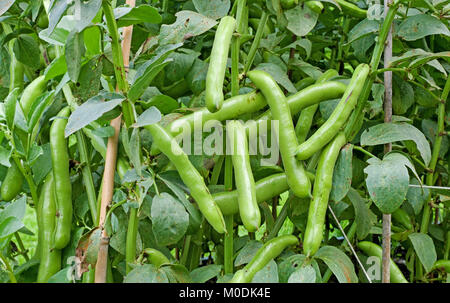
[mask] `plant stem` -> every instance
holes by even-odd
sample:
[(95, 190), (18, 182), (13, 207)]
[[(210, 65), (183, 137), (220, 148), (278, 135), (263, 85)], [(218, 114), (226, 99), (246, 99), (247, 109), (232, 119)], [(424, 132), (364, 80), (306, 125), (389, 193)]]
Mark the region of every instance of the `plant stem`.
[[(361, 128), (364, 116), (363, 110), (370, 94), (372, 86), (377, 75), (373, 72), (368, 78), (358, 99), (358, 103), (347, 124), (345, 128), (345, 134), (348, 141), (351, 142)], [(391, 4), (383, 23), (374, 50), (371, 60), (370, 65), (371, 70), (374, 71), (378, 69), (379, 64), (385, 45), (386, 40), (390, 31), (393, 21), (401, 1), (402, 0), (397, 0)]]
[[(427, 175), (426, 179), (426, 183), (429, 187), (434, 185), (434, 173), (439, 156), (442, 141), (444, 134), (444, 129), (445, 109), (446, 101), (448, 97), (450, 89), (450, 78), (447, 78), (447, 80), (441, 96), (440, 103), (438, 109), (438, 128), (436, 133), (436, 137), (434, 142), (432, 151), (432, 155), (429, 166), (430, 171)], [(430, 206), (427, 202), (424, 207), (420, 230), (423, 233), (427, 233), (430, 217)]]
[(267, 241), (272, 239), (277, 236), (287, 217), (289, 202), (287, 201), (286, 200), (280, 212), (275, 221), (273, 228), (270, 232), (267, 238)]
[(232, 62), (231, 73), (231, 96), (235, 96), (239, 94), (239, 62), (240, 40), (240, 35), (243, 34), (243, 27), (245, 26), (243, 23), (244, 19), (243, 16), (246, 4), (246, 0), (235, 0), (239, 3), (237, 4), (236, 19), (236, 29), (237, 35), (233, 37), (231, 48), (231, 58)]
[(20, 236), (19, 232), (15, 232), (14, 235), (16, 239), (20, 250), (20, 254), (24, 257), (25, 261), (29, 261), (29, 258), (27, 252), (25, 248), (22, 240)]
[(12, 268), (8, 260), (5, 256), (4, 257), (1, 251), (0, 252), (0, 259), (4, 264), (8, 273), (9, 277), (10, 277), (10, 281), (13, 283), (17, 283), (17, 280), (15, 276)]
[(246, 74), (250, 69), (253, 63), (257, 50), (259, 47), (261, 39), (264, 33), (264, 28), (267, 22), (268, 18), (268, 14), (264, 11), (263, 10), (258, 27), (256, 33), (249, 52), (248, 55), (247, 60), (244, 67), (244, 74)]
[(377, 157), (368, 151), (367, 151), (361, 147), (356, 145), (354, 145), (353, 149), (354, 147), (354, 149), (359, 151), (367, 155), (372, 158), (379, 158)]
[[(233, 238), (234, 229), (233, 228), (233, 224), (234, 220), (233, 215), (228, 215), (224, 217), (227, 233), (224, 236), (224, 270), (225, 274), (232, 273), (234, 272), (233, 257), (234, 253), (233, 244), (234, 239)], [(227, 155), (225, 158), (225, 174), (224, 183), (226, 191), (231, 191), (233, 187), (233, 169), (231, 156)]]
[[(120, 41), (118, 29), (114, 14), (113, 9), (109, 1), (103, 1), (102, 5), (105, 18), (111, 40), (111, 46), (113, 62), (117, 87), (119, 91), (125, 94), (128, 92), (128, 83), (126, 77), (126, 73), (124, 61), (125, 56), (128, 60), (128, 56), (126, 56), (122, 53), (122, 48), (120, 44)], [(134, 114), (133, 109), (130, 103), (126, 99), (122, 104), (122, 110), (124, 118), (125, 123), (127, 127), (131, 126), (134, 122)], [(134, 3), (129, 3), (135, 1), (126, 1), (132, 7), (134, 7)], [(125, 36), (124, 41), (128, 39), (132, 39)], [(129, 54), (129, 50), (125, 53)]]
[[(391, 214), (383, 214), (382, 243), (382, 283), (390, 283), (391, 241)], [(388, 123), (392, 122), (392, 71), (385, 71), (384, 76), (385, 95), (384, 104), (384, 122)], [(392, 24), (389, 28), (384, 51), (384, 66), (388, 66), (390, 61), (392, 60), (392, 49), (393, 45), (392, 36)], [(392, 4), (392, 0), (384, 0), (384, 13), (386, 19), (387, 12), (391, 10), (388, 6)], [(385, 154), (392, 151), (392, 143), (387, 143), (384, 147)]]

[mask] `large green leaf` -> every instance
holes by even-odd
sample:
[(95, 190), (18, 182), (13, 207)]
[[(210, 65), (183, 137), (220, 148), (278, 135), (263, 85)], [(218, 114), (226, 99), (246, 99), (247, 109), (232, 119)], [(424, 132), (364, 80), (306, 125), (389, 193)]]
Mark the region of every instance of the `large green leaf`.
[(332, 181), (332, 187), (330, 195), (330, 199), (334, 201), (339, 201), (343, 199), (347, 194), (351, 186), (352, 178), (352, 163), (353, 149), (353, 145), (347, 143), (341, 150), (334, 169)]
[(288, 92), (292, 93), (296, 93), (297, 91), (292, 83), (287, 76), (285, 71), (278, 65), (271, 63), (260, 63), (256, 68), (256, 70), (261, 70), (265, 71), (271, 75), (276, 81), (278, 83), (285, 88)]
[(81, 69), (81, 64), (82, 56), (84, 55), (85, 49), (83, 35), (75, 30), (72, 30), (67, 38), (65, 50), (65, 55), (67, 67), (67, 71), (72, 82), (77, 82)]
[(431, 237), (425, 234), (421, 233), (413, 233), (408, 236), (412, 243), (415, 251), (426, 271), (429, 272), (436, 261), (437, 257), (435, 248), (434, 243)]
[(298, 269), (295, 271), (289, 276), (288, 283), (315, 283), (316, 281), (316, 273), (314, 269), (311, 265), (306, 265), (308, 266), (303, 266)]
[(160, 195), (153, 198), (151, 209), (152, 230), (159, 245), (167, 245), (176, 243), (183, 237), (187, 230), (189, 222), (189, 216), (184, 207), (173, 197), (167, 193), (161, 193)]
[(230, 8), (231, 3), (230, 0), (194, 0), (192, 1), (194, 5), (196, 10), (201, 14), (210, 18), (216, 20), (223, 17), (227, 15)]
[[(88, 100), (80, 106), (70, 115), (65, 131), (65, 136), (67, 137), (78, 130), (101, 117), (105, 113), (109, 112), (126, 99), (122, 95), (114, 93), (105, 93), (94, 97)], [(110, 100), (106, 102), (106, 100)]]
[(177, 18), (173, 24), (167, 25), (162, 25), (160, 30), (159, 41), (160, 45), (169, 44), (174, 44), (182, 42), (187, 39), (191, 37), (200, 35), (207, 31), (216, 25), (218, 23), (215, 20), (202, 15), (195, 12), (184, 10), (185, 11), (180, 11), (175, 14)]
[(279, 283), (278, 270), (277, 264), (274, 260), (270, 260), (267, 265), (257, 272), (253, 278), (251, 283)]
[(125, 277), (123, 282), (126, 283), (167, 283), (169, 282), (166, 274), (162, 270), (158, 270), (154, 265), (150, 264), (145, 264), (143, 265), (139, 265), (129, 272)]
[(33, 37), (26, 35), (20, 35), (16, 40), (13, 47), (15, 55), (18, 61), (35, 69), (39, 68), (40, 64), (40, 54), (39, 45), (37, 41)]
[(15, 0), (5, 0), (0, 3), (0, 16), (2, 15), (14, 4)]
[(114, 14), (117, 21), (117, 27), (123, 27), (135, 24), (145, 23), (143, 22), (157, 24), (161, 22), (163, 18), (159, 14), (157, 9), (149, 5), (143, 4), (132, 8), (128, 7), (119, 7), (114, 10)]
[(372, 199), (381, 212), (386, 213), (391, 213), (401, 206), (406, 196), (407, 190), (408, 192), (409, 179), (408, 171), (402, 160), (403, 155), (396, 153), (392, 153), (385, 156), (383, 160), (379, 160), (378, 158), (372, 158), (367, 161), (370, 164), (363, 170), (367, 174), (366, 183), (369, 194)]
[(417, 14), (409, 17), (400, 24), (397, 34), (399, 37), (407, 41), (412, 41), (417, 40), (430, 35), (437, 35), (441, 34), (443, 35), (450, 36), (450, 30), (437, 18), (428, 14)]
[(353, 205), (355, 212), (355, 221), (357, 226), (356, 233), (359, 240), (364, 239), (369, 233), (373, 222), (370, 220), (369, 209), (365, 201), (359, 194), (355, 189), (351, 188), (348, 192), (347, 196)]
[(213, 278), (218, 276), (221, 272), (222, 266), (220, 265), (211, 264), (211, 265), (204, 266), (194, 269), (190, 274), (193, 282), (196, 283), (204, 283), (209, 280)]
[(350, 259), (347, 255), (337, 248), (333, 246), (324, 246), (319, 249), (319, 251), (315, 254), (315, 258), (321, 259), (324, 263), (325, 262), (340, 283), (357, 283), (358, 281), (354, 266)]
[(369, 146), (378, 145), (400, 141), (405, 141), (410, 140), (414, 141), (426, 165), (428, 165), (431, 158), (431, 151), (430, 146), (423, 133), (421, 132), (414, 126), (406, 123), (382, 123), (369, 128), (362, 133), (360, 141), (362, 146)]
[(295, 8), (285, 11), (285, 15), (288, 23), (287, 27), (291, 32), (300, 37), (304, 37), (313, 29), (316, 24), (319, 15), (317, 13), (310, 9), (308, 5), (297, 5)]

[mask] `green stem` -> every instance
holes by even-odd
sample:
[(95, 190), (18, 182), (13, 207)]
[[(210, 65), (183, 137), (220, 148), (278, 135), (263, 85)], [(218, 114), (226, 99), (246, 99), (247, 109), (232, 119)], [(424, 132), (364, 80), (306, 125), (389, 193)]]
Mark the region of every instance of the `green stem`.
[(14, 235), (16, 239), (20, 250), (20, 254), (24, 257), (25, 261), (29, 261), (29, 256), (28, 258), (27, 250), (25, 248), (22, 240), (19, 233), (17, 232), (15, 232)]
[[(355, 220), (350, 227), (349, 231), (347, 233), (347, 237), (349, 241), (353, 241), (352, 240), (356, 232), (357, 227), (356, 222)], [(330, 278), (332, 274), (332, 271), (328, 268), (324, 274), (324, 275), (322, 279), (322, 283), (327, 283)], [(340, 247), (342, 248), (348, 245), (348, 244), (345, 240), (341, 243)]]
[(191, 235), (187, 235), (185, 238), (184, 244), (181, 257), (180, 260), (180, 264), (181, 264), (187, 267), (187, 263), (190, 250), (192, 236)]
[(236, 19), (236, 27), (237, 35), (234, 36), (232, 41), (231, 50), (232, 67), (231, 68), (231, 93), (233, 97), (239, 94), (239, 63), (240, 41), (240, 35), (243, 34), (243, 26), (244, 28), (243, 22), (244, 18), (243, 17), (244, 11), (246, 4), (246, 0), (237, 0), (238, 2), (237, 6)]
[(136, 243), (138, 227), (139, 220), (138, 219), (138, 209), (136, 208), (130, 208), (129, 211), (129, 218), (127, 234), (126, 239), (126, 269), (127, 275), (132, 269), (129, 263), (134, 263), (136, 255)]
[(377, 157), (371, 153), (367, 151), (361, 147), (356, 145), (354, 145), (353, 149), (354, 147), (354, 149), (359, 151), (367, 155), (372, 158), (379, 158)]
[(38, 198), (36, 183), (35, 185), (32, 175), (30, 171), (31, 170), (28, 165), (22, 165), (18, 155), (14, 154), (12, 155), (13, 159), (24, 177), (28, 184), (33, 201), (34, 204), (37, 205), (39, 200), (39, 196)]
[(12, 283), (17, 283), (17, 281), (11, 266), (8, 260), (0, 251), (0, 259), (4, 264), (8, 273), (9, 276)]
[[(233, 260), (234, 251), (233, 246), (233, 240), (234, 242), (233, 235), (234, 232), (233, 227), (233, 222), (234, 220), (233, 215), (224, 216), (224, 218), (227, 232), (224, 236), (224, 268), (225, 274), (230, 273), (231, 275), (234, 271)], [(226, 191), (231, 191), (233, 187), (233, 169), (231, 156), (226, 156), (225, 161), (225, 172), (224, 183)]]
[[(447, 78), (447, 80), (441, 96), (440, 103), (438, 109), (438, 128), (436, 133), (436, 137), (433, 145), (432, 154), (431, 160), (429, 166), (430, 171), (426, 178), (426, 184), (430, 186), (434, 186), (434, 173), (439, 156), (444, 130), (445, 108), (446, 101), (448, 97), (450, 89), (450, 78)], [(420, 230), (423, 233), (427, 233), (430, 217), (431, 206), (427, 203), (424, 207), (423, 215), (421, 223)]]
[[(376, 73), (372, 73), (370, 77), (366, 80), (365, 84), (359, 98), (358, 103), (345, 128), (345, 135), (349, 142), (351, 142), (361, 128), (364, 116), (363, 110), (370, 95), (371, 89), (376, 77)], [(374, 71), (378, 69), (381, 57), (384, 50), (386, 40), (392, 24), (401, 1), (402, 0), (397, 0), (390, 6), (381, 28), (375, 48), (371, 59), (370, 66), (371, 70)]]
[(264, 33), (264, 28), (267, 22), (268, 18), (268, 14), (264, 11), (263, 10), (261, 17), (255, 36), (255, 37), (251, 46), (244, 69), (244, 74), (246, 74), (250, 69), (253, 63), (257, 50), (259, 47), (261, 39)]
[(390, 71), (395, 72), (399, 72), (408, 73), (409, 71), (408, 69), (402, 68), (380, 68), (382, 69), (378, 69), (372, 72), (375, 74), (379, 74)]
[(211, 176), (210, 180), (209, 185), (217, 185), (218, 181), (222, 168), (225, 158), (225, 156), (221, 155), (218, 159), (214, 166)]
[[(128, 82), (127, 82), (123, 56), (122, 51), (118, 29), (114, 14), (113, 9), (109, 1), (103, 1), (102, 4), (104, 14), (106, 21), (106, 23), (111, 40), (111, 46), (115, 76), (117, 83), (118, 90), (126, 95), (128, 91)], [(134, 123), (134, 112), (131, 104), (126, 100), (122, 104), (122, 110), (126, 126), (129, 127)]]
[(278, 235), (278, 233), (283, 225), (287, 217), (288, 211), (288, 207), (289, 203), (290, 202), (286, 201), (283, 206), (275, 221), (273, 228), (270, 232), (268, 236), (266, 241), (268, 241), (274, 238)]

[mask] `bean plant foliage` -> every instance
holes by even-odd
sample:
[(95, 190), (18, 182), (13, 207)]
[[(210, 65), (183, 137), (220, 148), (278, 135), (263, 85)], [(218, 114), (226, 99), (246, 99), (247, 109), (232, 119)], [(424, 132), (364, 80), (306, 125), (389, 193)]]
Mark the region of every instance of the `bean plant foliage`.
[[(384, 12), (383, 2), (366, 0), (136, 0), (131, 7), (125, 0), (9, 0), (0, 2), (0, 282), (95, 283), (105, 233), (107, 235), (106, 283), (358, 283), (381, 282), (382, 214), (391, 214), (391, 282), (450, 282), (449, 112), (448, 99), (450, 70), (449, 0), (393, 0), (388, 12)], [(288, 158), (279, 134), (295, 132), (300, 150), (316, 131), (327, 126), (327, 120), (339, 114), (347, 99), (357, 99), (342, 125), (334, 127), (333, 139), (323, 143), (309, 159)], [(251, 152), (249, 122), (276, 121), (277, 107), (286, 105), (293, 123), (267, 124), (265, 139), (272, 155)], [(220, 64), (215, 53), (229, 47), (215, 44), (221, 31), (222, 19), (232, 17), (234, 22), (228, 42), (230, 51), (221, 56), (225, 69), (224, 75), (207, 73), (211, 66)], [(118, 140), (112, 198), (104, 213), (101, 206), (106, 185), (103, 181), (114, 138)], [(289, 168), (294, 160), (310, 182), (309, 196), (295, 195)], [(286, 99), (279, 98), (272, 105), (270, 97), (254, 78), (259, 71), (273, 80)], [(385, 122), (385, 72), (392, 72), (392, 121)], [(234, 130), (238, 148), (248, 148), (248, 158), (220, 153)], [(224, 94), (216, 112), (210, 111), (209, 87), (218, 82), (215, 93)], [(392, 60), (383, 62), (387, 31), (393, 26)], [(226, 120), (241, 120), (248, 143), (239, 142), (239, 128), (231, 129)], [(319, 248), (311, 250), (308, 237), (312, 229), (317, 229)], [(126, 30), (132, 29), (129, 57), (124, 59)], [(173, 149), (163, 147), (166, 133), (177, 138)], [(217, 122), (208, 128), (205, 121), (188, 120), (200, 112), (204, 120)], [(335, 145), (335, 161), (322, 158)], [(319, 200), (323, 209), (322, 215), (309, 206)], [(117, 134), (112, 122), (121, 116), (121, 125)], [(191, 131), (177, 129), (185, 118)], [(210, 219), (214, 204), (220, 219)], [(360, 89), (347, 92), (354, 80)], [(67, 224), (65, 234), (59, 236), (61, 224)], [(202, 202), (211, 197), (207, 211)], [(360, 72), (362, 66), (368, 67), (369, 73)], [(72, 198), (61, 201), (62, 193)]]

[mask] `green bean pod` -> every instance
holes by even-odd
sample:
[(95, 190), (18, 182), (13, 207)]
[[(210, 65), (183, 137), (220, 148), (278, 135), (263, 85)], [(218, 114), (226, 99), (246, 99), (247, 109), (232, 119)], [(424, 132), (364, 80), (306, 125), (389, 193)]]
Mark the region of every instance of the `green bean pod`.
[[(319, 103), (324, 101), (341, 97), (345, 91), (347, 87), (344, 83), (335, 81), (328, 81), (330, 82), (318, 83), (309, 86), (298, 92), (286, 98), (290, 109), (292, 117), (298, 113), (302, 110), (308, 107)], [(267, 111), (258, 117), (257, 121), (258, 126), (267, 121), (272, 119), (272, 114), (271, 110), (267, 110)], [(271, 123), (267, 124), (267, 129), (270, 130), (270, 124)]]
[(61, 251), (54, 248), (54, 233), (56, 226), (56, 201), (53, 178), (53, 174), (50, 172), (47, 176), (44, 184), (41, 190), (38, 206), (39, 210), (38, 226), (40, 239), (39, 243), (40, 245), (40, 261), (37, 280), (38, 283), (43, 283), (47, 282), (49, 278), (59, 271), (61, 267)]
[(170, 264), (170, 261), (164, 254), (157, 250), (152, 248), (147, 248), (143, 250), (143, 254), (145, 254), (146, 255), (149, 262), (157, 267), (159, 267), (164, 264)]
[[(304, 142), (307, 136), (313, 122), (313, 119), (319, 105), (318, 104), (314, 104), (302, 110), (298, 119), (295, 129), (298, 142), (300, 144)], [(334, 69), (330, 69), (325, 72), (317, 79), (316, 83), (321, 83), (325, 82), (331, 78), (337, 76), (338, 72)]]
[(397, 210), (392, 213), (392, 219), (397, 222), (399, 223), (408, 230), (412, 230), (413, 228), (413, 226), (411, 222), (411, 218), (409, 216), (403, 209), (399, 208)]
[(298, 160), (305, 160), (309, 158), (333, 139), (347, 121), (356, 104), (370, 70), (369, 66), (366, 64), (360, 64), (355, 70), (352, 78), (341, 100), (327, 121), (308, 139), (297, 147), (296, 156)]
[(70, 115), (70, 107), (65, 107), (57, 114), (57, 118), (53, 122), (50, 129), (50, 145), (56, 197), (57, 213), (56, 227), (55, 231), (54, 242), (55, 248), (62, 249), (69, 243), (72, 223), (73, 206), (72, 205), (72, 188), (70, 179), (69, 156), (66, 139), (64, 133), (68, 120), (63, 118)]
[(221, 19), (218, 27), (211, 52), (209, 66), (206, 79), (205, 99), (207, 108), (211, 113), (221, 109), (224, 98), (223, 93), (223, 84), (225, 76), (225, 72), (232, 36), (236, 26), (236, 20), (230, 16), (226, 16)]
[(286, 247), (294, 245), (298, 245), (299, 241), (295, 236), (291, 235), (283, 235), (272, 239), (268, 241), (258, 250), (256, 254), (251, 261), (242, 269), (237, 271), (229, 283), (250, 283), (253, 279), (256, 273), (266, 266), (270, 261), (280, 255)]
[[(382, 248), (378, 245), (368, 241), (362, 241), (357, 243), (358, 246), (366, 255), (378, 257), (379, 259), (380, 264), (381, 264), (382, 258)], [(401, 271), (392, 259), (390, 261), (390, 278), (391, 282), (396, 283), (408, 283), (408, 282)]]
[(241, 122), (237, 121), (229, 121), (226, 128), (228, 139), (229, 139), (228, 143), (232, 145), (233, 150), (231, 156), (234, 169), (235, 181), (238, 197), (239, 210), (240, 216), (245, 228), (250, 232), (254, 232), (259, 228), (261, 221), (261, 216), (257, 201), (255, 183), (250, 164), (250, 160), (248, 152), (248, 143), (245, 129)]
[(281, 156), (288, 181), (289, 186), (297, 197), (310, 197), (311, 184), (302, 163), (295, 159), (295, 152), (298, 145), (291, 114), (289, 106), (285, 96), (276, 82), (267, 72), (260, 70), (253, 70), (248, 73), (248, 76), (256, 86), (257, 88), (261, 90), (267, 101), (270, 107), (272, 115), (274, 120), (278, 120), (279, 126), (279, 132), (278, 137)]
[(173, 137), (162, 127), (158, 124), (146, 125), (145, 127), (153, 137), (153, 142), (169, 159), (175, 166), (183, 182), (190, 190), (191, 195), (197, 203), (201, 212), (217, 232), (222, 233), (226, 232), (225, 222), (222, 213), (212, 197), (202, 177), (189, 160), (188, 156), (184, 152)]
[[(289, 190), (289, 187), (287, 182), (287, 178), (285, 173), (279, 173), (264, 178), (259, 180), (255, 183), (256, 193), (256, 199), (258, 203), (263, 203), (261, 202), (267, 201)], [(235, 189), (234, 191), (226, 191), (215, 193), (212, 196), (224, 215), (230, 215), (239, 213), (238, 194)], [(311, 181), (314, 181), (314, 175), (308, 172), (306, 173)]]
[(17, 88), (21, 91), (24, 89), (24, 65), (19, 61), (17, 59), (11, 47), (11, 52), (10, 75), (10, 79), (9, 90), (10, 92)]
[(359, 19), (363, 19), (367, 18), (367, 11), (358, 7), (358, 6), (345, 0), (336, 0), (336, 3), (338, 3), (344, 13), (357, 18)]
[(45, 80), (45, 76), (43, 75), (42, 75), (33, 80), (30, 84), (28, 84), (24, 90), (20, 100), (20, 104), (24, 114), (26, 118), (32, 106), (34, 101), (42, 94), (43, 94), (46, 88), (47, 84), (47, 80)]
[(313, 11), (318, 14), (320, 14), (324, 8), (324, 5), (319, 1), (306, 1), (306, 5)]
[[(202, 126), (207, 122), (212, 120), (223, 121), (235, 118), (242, 115), (256, 112), (264, 108), (268, 104), (262, 94), (254, 91), (247, 94), (236, 96), (228, 99), (223, 103), (223, 107), (215, 113), (211, 113), (207, 108), (203, 108), (191, 114), (184, 116), (169, 123), (165, 128), (173, 136), (180, 134), (185, 129), (194, 130), (194, 123), (200, 116)], [(287, 99), (292, 115), (294, 115), (304, 108), (322, 101), (341, 97), (347, 87), (344, 83), (333, 81), (311, 85), (304, 89), (288, 97)], [(272, 118), (271, 110), (269, 110), (257, 118), (257, 123), (258, 127)], [(161, 153), (156, 147), (152, 146), (150, 154), (155, 155)], [(270, 122), (266, 127), (270, 131)]]
[(5, 177), (1, 185), (1, 197), (3, 201), (10, 201), (16, 197), (20, 193), (23, 184), (24, 178), (20, 170), (15, 161), (10, 161), (11, 165), (8, 169)]
[(441, 259), (443, 260), (437, 260), (434, 264), (431, 270), (433, 270), (442, 269), (446, 271), (444, 272), (450, 273), (450, 260), (445, 260)]
[(303, 241), (303, 250), (305, 255), (309, 257), (314, 255), (319, 248), (323, 238), (323, 232), (329, 196), (332, 186), (332, 180), (334, 168), (337, 159), (341, 148), (346, 142), (345, 136), (342, 132), (337, 135), (333, 141), (328, 144), (321, 154), (316, 172), (316, 177), (313, 192), (313, 198), (310, 203), (306, 228)]

